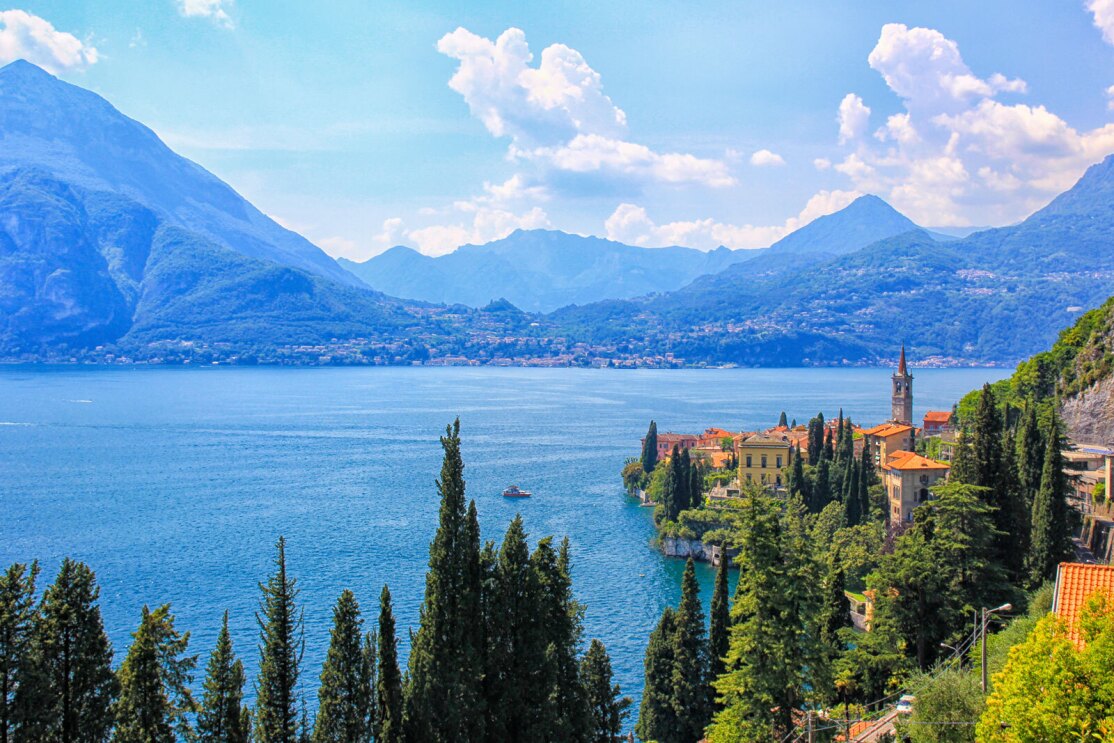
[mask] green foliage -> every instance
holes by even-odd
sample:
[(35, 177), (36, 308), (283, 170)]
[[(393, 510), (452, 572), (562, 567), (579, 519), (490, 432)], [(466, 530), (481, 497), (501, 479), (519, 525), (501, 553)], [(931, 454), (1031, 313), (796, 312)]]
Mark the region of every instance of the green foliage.
[(978, 676), (965, 670), (950, 668), (933, 675), (921, 674), (913, 677), (907, 686), (916, 692), (912, 715), (906, 721), (898, 720), (898, 731), (913, 743), (973, 743), (975, 739), (975, 723), (986, 708)]
[[(689, 558), (682, 579), (682, 593), (676, 616), (676, 630), (674, 640), (674, 665), (672, 677), (672, 702), (677, 721), (677, 743), (683, 743), (700, 739), (711, 718), (711, 702), (708, 683), (708, 651), (703, 612), (699, 596), (699, 587), (696, 580), (694, 562)], [(670, 738), (661, 738), (661, 743), (671, 743)]]
[(259, 743), (296, 743), (299, 738), (299, 700), (297, 689), (300, 662), (304, 646), (303, 617), (296, 604), (299, 592), (296, 580), (287, 574), (285, 555), (285, 539), (280, 537), (276, 546), (275, 572), (266, 583), (259, 584), (262, 595), (257, 620), (260, 630), (260, 668), (257, 684), (257, 700), (254, 714), (255, 736)]
[(977, 728), (977, 739), (983, 743), (1019, 743), (1031, 741), (1107, 740), (1114, 732), (1114, 677), (1109, 673), (1114, 664), (1114, 610), (1108, 597), (1098, 594), (1089, 599), (1079, 621), (1083, 647), (1078, 650), (1070, 640), (1064, 622), (1052, 613), (1039, 620), (1026, 640), (1012, 649), (1005, 667), (995, 678), (995, 684)]
[(401, 673), (398, 664), (395, 622), (389, 589), (386, 584), (381, 591), (377, 638), (377, 655), (378, 671), (376, 675), (376, 694), (377, 700), (374, 736), (377, 743), (400, 743), (403, 739), (403, 689)]
[(614, 683), (611, 664), (606, 648), (599, 640), (593, 639), (580, 665), (580, 682), (586, 694), (590, 722), (587, 732), (586, 743), (615, 743), (620, 740), (623, 722), (629, 715), (630, 699), (622, 696), (619, 685)]
[(107, 740), (113, 723), (111, 707), (118, 692), (117, 680), (111, 669), (112, 649), (104, 628), (97, 600), (100, 594), (93, 572), (84, 564), (65, 558), (62, 563), (54, 583), (46, 589), (39, 607), (32, 635), (31, 656), (17, 689), (15, 702), (19, 719), (21, 739), (35, 740), (99, 742)]
[(0, 743), (7, 743), (12, 740), (16, 730), (17, 718), (16, 696), (21, 680), (21, 676), (30, 669), (32, 646), (32, 634), (36, 617), (35, 606), (35, 587), (39, 569), (37, 562), (30, 565), (14, 563), (0, 577)]
[(242, 703), (245, 678), (242, 662), (235, 657), (228, 625), (228, 611), (224, 615), (216, 646), (208, 662), (203, 695), (197, 719), (197, 736), (199, 743), (248, 743), (251, 735), (249, 710)]
[(675, 647), (676, 621), (674, 609), (667, 606), (663, 611), (658, 623), (649, 638), (644, 660), (645, 682), (635, 732), (643, 741), (675, 741), (679, 725), (673, 704), (672, 683), (675, 660)]
[(621, 472), (622, 481), (627, 492), (632, 495), (636, 494), (636, 491), (644, 485), (648, 479), (640, 460), (634, 459), (630, 459), (624, 466)]
[(334, 623), (331, 633), (330, 643), (320, 677), (319, 704), (313, 734), (313, 743), (363, 743), (371, 740), (374, 680), (374, 660), (365, 650), (359, 606), (353, 593), (346, 589), (341, 594), (333, 611)]
[(189, 688), (198, 656), (185, 656), (190, 633), (179, 634), (174, 628), (174, 618), (168, 604), (151, 611), (144, 605), (140, 626), (133, 635), (133, 641), (118, 672), (120, 695), (114, 707), (115, 727), (112, 739), (115, 743), (172, 743), (179, 739), (188, 739), (193, 735), (188, 716), (197, 710)]
[(710, 623), (708, 640), (709, 670), (709, 679), (713, 681), (726, 670), (725, 661), (729, 648), (730, 615), (728, 577), (728, 557), (723, 554), (717, 567), (714, 589), (710, 609)]
[(642, 470), (646, 475), (652, 474), (657, 464), (657, 426), (655, 421), (651, 420), (643, 445), (640, 462)]
[(1067, 479), (1063, 469), (1062, 438), (1057, 420), (1054, 415), (1049, 424), (1044, 446), (1045, 453), (1039, 487), (1032, 502), (1030, 547), (1025, 561), (1028, 588), (1036, 588), (1052, 576), (1058, 563), (1071, 557), (1074, 553), (1071, 535), (1069, 508), (1066, 500), (1069, 490)]

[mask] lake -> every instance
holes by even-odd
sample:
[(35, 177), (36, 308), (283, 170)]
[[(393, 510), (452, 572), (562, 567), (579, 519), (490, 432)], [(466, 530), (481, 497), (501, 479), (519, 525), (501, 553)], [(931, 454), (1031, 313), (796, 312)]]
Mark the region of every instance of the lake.
[[(877, 423), (889, 417), (889, 369), (606, 370), (487, 368), (113, 368), (0, 366), (0, 563), (40, 559), (45, 587), (66, 555), (88, 562), (98, 575), (105, 624), (120, 659), (145, 604), (172, 603), (179, 630), (190, 630), (202, 672), (225, 609), (229, 609), (235, 645), (251, 677), (257, 667), (257, 583), (270, 574), (277, 536), (286, 536), (289, 571), (298, 578), (307, 634), (302, 683), (312, 709), (328, 638), (333, 603), (346, 586), (355, 592), (370, 622), (383, 583), (391, 586), (405, 662), (408, 626), (415, 628), (438, 504), (434, 483), (442, 458), (437, 436), (459, 415), (469, 497), (476, 499), (485, 539), (499, 539), (516, 512), (521, 512), (531, 537), (570, 536), (576, 597), (587, 606), (585, 633), (606, 643), (624, 692), (639, 699), (645, 641), (665, 604), (677, 603), (683, 561), (664, 558), (649, 546), (653, 533), (650, 512), (625, 496), (618, 473), (627, 457), (634, 456), (651, 417), (662, 431), (698, 432), (710, 426), (746, 431), (775, 425), (781, 411), (803, 423), (819, 410), (833, 417), (840, 405), (856, 422)], [(965, 392), (1009, 374), (1001, 369), (919, 370), (915, 371), (915, 416), (929, 409), (947, 409)], [(504, 499), (500, 492), (511, 482), (535, 492), (530, 500)], [(710, 599), (711, 569), (700, 566), (705, 603)]]

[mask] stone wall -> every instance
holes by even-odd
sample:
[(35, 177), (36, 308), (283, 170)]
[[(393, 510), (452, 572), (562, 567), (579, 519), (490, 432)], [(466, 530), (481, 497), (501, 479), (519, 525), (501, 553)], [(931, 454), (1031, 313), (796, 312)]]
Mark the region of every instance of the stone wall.
[(1114, 444), (1114, 378), (1107, 378), (1098, 382), (1083, 392), (1064, 400), (1061, 407), (1061, 412), (1068, 434), (1075, 443)]
[(697, 561), (712, 562), (712, 550), (711, 545), (706, 546), (700, 540), (692, 539), (684, 539), (672, 537), (662, 537), (661, 542), (661, 549), (665, 556), (686, 558), (691, 557)]

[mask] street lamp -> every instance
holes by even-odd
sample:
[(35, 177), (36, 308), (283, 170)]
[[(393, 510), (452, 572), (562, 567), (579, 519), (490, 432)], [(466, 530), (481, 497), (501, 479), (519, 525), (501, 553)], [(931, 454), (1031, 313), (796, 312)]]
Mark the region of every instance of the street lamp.
[(1011, 603), (1006, 603), (992, 609), (982, 608), (981, 613), (980, 633), (981, 639), (981, 686), (984, 696), (987, 692), (988, 682), (987, 657), (986, 633), (989, 617), (998, 612), (1009, 611), (1013, 608)]

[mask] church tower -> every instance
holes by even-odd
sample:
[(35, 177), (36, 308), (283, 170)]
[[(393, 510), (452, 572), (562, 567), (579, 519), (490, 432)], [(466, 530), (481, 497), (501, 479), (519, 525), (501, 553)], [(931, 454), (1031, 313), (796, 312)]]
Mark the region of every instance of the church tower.
[(912, 399), (912, 376), (908, 371), (906, 361), (904, 345), (902, 345), (899, 362), (898, 370), (892, 377), (892, 421), (908, 425), (913, 425)]

